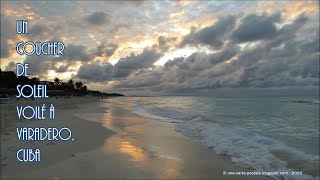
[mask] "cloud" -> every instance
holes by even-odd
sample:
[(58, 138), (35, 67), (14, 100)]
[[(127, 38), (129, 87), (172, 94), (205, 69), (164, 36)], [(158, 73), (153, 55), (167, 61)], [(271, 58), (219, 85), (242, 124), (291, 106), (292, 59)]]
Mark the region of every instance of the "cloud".
[(158, 39), (158, 43), (160, 47), (164, 46), (166, 44), (167, 40), (165, 36), (159, 36)]
[(43, 76), (47, 74), (48, 70), (54, 69), (55, 60), (57, 59), (57, 58), (50, 56), (41, 56), (34, 55), (30, 56), (27, 56), (24, 62), (22, 63), (29, 63), (29, 72), (27, 72), (33, 76)]
[(152, 66), (157, 61), (160, 56), (160, 54), (149, 49), (145, 49), (141, 54), (136, 55), (132, 54), (132, 55), (125, 58), (121, 58), (114, 66), (110, 63), (106, 63), (94, 62), (82, 65), (78, 71), (77, 76), (79, 78), (93, 81), (95, 82), (111, 80), (121, 78), (125, 78), (129, 76), (131, 74), (136, 72), (143, 71), (144, 68), (148, 68)]
[(112, 68), (113, 68), (112, 64), (107, 63), (93, 62), (91, 63), (82, 65), (79, 69), (77, 75), (78, 78), (88, 80), (95, 82), (101, 82), (109, 80), (113, 79), (112, 78)]
[(82, 45), (78, 45), (70, 44), (65, 47), (64, 56), (62, 56), (58, 59), (62, 60), (75, 61), (79, 61), (86, 62), (91, 60), (92, 56), (93, 55), (89, 53), (86, 46)]
[(270, 16), (265, 14), (263, 15), (250, 14), (244, 18), (239, 26), (233, 33), (231, 37), (236, 41), (241, 43), (243, 42), (247, 42), (259, 40), (268, 38), (272, 37), (276, 35), (277, 31), (276, 27), (274, 23), (280, 21), (281, 14), (277, 13)]
[(159, 50), (164, 52), (165, 51), (172, 47), (172, 46), (176, 46), (177, 38), (176, 36), (165, 36), (161, 35), (160, 37), (159, 35), (157, 40), (158, 44), (157, 45)]
[(68, 67), (70, 66), (67, 65), (62, 65), (58, 67), (55, 67), (54, 69), (56, 73), (63, 73), (68, 71)]
[(1, 37), (1, 55), (0, 57), (3, 58), (8, 58), (10, 55), (9, 45), (7, 40), (3, 37)]
[(101, 12), (95, 12), (86, 17), (86, 19), (90, 24), (97, 25), (101, 25), (106, 23), (110, 20), (110, 16), (105, 13), (100, 11)]
[[(150, 69), (146, 69), (144, 70), (140, 70), (139, 72), (131, 74), (129, 78), (122, 80), (120, 84), (120, 82), (116, 82), (113, 87), (113, 88), (118, 89), (122, 89), (124, 90), (133, 88), (136, 89), (142, 89), (146, 87), (147, 87), (150, 89), (155, 86), (161, 84), (161, 78), (162, 74), (155, 69), (149, 70)], [(135, 79), (135, 81), (132, 81), (132, 79)], [(160, 87), (158, 90), (159, 90), (162, 88)]]
[(221, 62), (230, 60), (232, 58), (236, 55), (239, 50), (239, 47), (235, 46), (231, 46), (231, 45), (227, 47), (220, 51), (220, 53), (216, 53), (211, 56), (210, 57), (209, 62), (210, 60), (211, 64), (216, 64)]
[(307, 41), (301, 44), (301, 50), (306, 53), (315, 53), (319, 52), (319, 43), (320, 41), (319, 36), (310, 41)]
[[(266, 37), (260, 37), (262, 41), (249, 48), (242, 48), (238, 45), (229, 43), (224, 46), (221, 50), (209, 54), (196, 52), (186, 58), (182, 57), (174, 59), (165, 63), (164, 66), (158, 66), (132, 74), (125, 79), (114, 83), (114, 88), (124, 91), (129, 91), (133, 89), (138, 91), (143, 88), (156, 89), (160, 92), (169, 92), (173, 93), (189, 91), (199, 91), (203, 89), (228, 88), (262, 88), (302, 86), (319, 86), (319, 35), (315, 36), (308, 41), (302, 38), (296, 36), (296, 34), (306, 21), (306, 17), (300, 16), (295, 19), (292, 23), (285, 25), (276, 32), (277, 35), (264, 39)], [(270, 15), (269, 17), (265, 16), (264, 19), (274, 19), (276, 15)], [(276, 41), (276, 46), (270, 46), (270, 44), (275, 44)], [(255, 35), (255, 39), (260, 36)]]
[(37, 56), (38, 55), (27, 56), (23, 63), (29, 63), (30, 65), (30, 74), (35, 75), (42, 76), (46, 76), (49, 70), (53, 70), (57, 73), (63, 73), (68, 71), (70, 67), (74, 66), (77, 62), (79, 62), (83, 63), (92, 61), (93, 55), (89, 53), (85, 46), (69, 44), (69, 45), (65, 47), (65, 54), (66, 55), (57, 57), (53, 56), (47, 56), (43, 55)]
[[(41, 4), (32, 2), (19, 3), (9, 2), (1, 6), (1, 69), (15, 69), (14, 63), (23, 61), (31, 64), (31, 74), (41, 76), (52, 75), (52, 71), (56, 72), (58, 76), (69, 78), (70, 74), (77, 71), (76, 78), (97, 84), (101, 87), (105, 86), (115, 91), (120, 90), (126, 91), (185, 92), (190, 92), (209, 89), (222, 88), (256, 87), (319, 86), (319, 29), (318, 4), (311, 3), (313, 11), (291, 11), (289, 17), (286, 8), (296, 3), (284, 3), (287, 7), (277, 6), (276, 2), (271, 4), (256, 2), (248, 3), (218, 2), (189, 2), (182, 5), (178, 2), (169, 2), (161, 3), (157, 1), (120, 2), (77, 2), (73, 1), (55, 5), (49, 2)], [(14, 53), (16, 43), (20, 41), (45, 41), (58, 39), (66, 44), (65, 55), (60, 57), (41, 56), (21, 57)], [(18, 35), (15, 31), (15, 21), (20, 18), (30, 20), (30, 35)], [(180, 52), (182, 56), (168, 61), (162, 66), (152, 65), (165, 53), (163, 60), (178, 55), (171, 56), (170, 52)], [(110, 57), (119, 60), (115, 65), (107, 63)], [(309, 4), (302, 1), (298, 7), (302, 7)], [(94, 59), (100, 57), (104, 62)], [(184, 56), (196, 51), (188, 57)], [(60, 8), (50, 8), (53, 5)]]
[(224, 17), (221, 17), (218, 21), (218, 22), (211, 26), (206, 27), (200, 30), (193, 32), (192, 32), (186, 36), (183, 40), (182, 45), (188, 44), (192, 44), (194, 45), (198, 44), (209, 45), (215, 48), (219, 49), (224, 44), (223, 39), (224, 39), (224, 35), (231, 31), (233, 29), (235, 21), (235, 17), (233, 16), (228, 16)]
[(118, 45), (116, 44), (109, 44), (106, 49), (105, 52), (106, 55), (108, 56), (112, 56), (115, 51), (118, 47)]
[(97, 50), (96, 55), (99, 56), (105, 55), (108, 56), (112, 56), (117, 49), (118, 47), (118, 45), (113, 43), (109, 43), (106, 47), (105, 44), (102, 44), (97, 47)]
[[(284, 25), (280, 30), (279, 28), (277, 35), (271, 37), (267, 39), (265, 39), (266, 43), (266, 47), (267, 46), (270, 48), (278, 46), (287, 41), (296, 38), (296, 33), (300, 30), (302, 26), (304, 26), (308, 19), (303, 13), (302, 15), (298, 16), (292, 23)], [(286, 49), (289, 50), (291, 49)]]
[(7, 71), (14, 71), (15, 73), (16, 69), (16, 63), (12, 61), (5, 67), (6, 72)]
[(32, 38), (37, 38), (42, 37), (48, 35), (49, 32), (50, 34), (49, 30), (50, 32), (50, 29), (44, 25), (40, 24), (36, 24), (32, 26), (30, 27), (32, 28), (30, 28), (28, 36)]
[(148, 49), (144, 49), (144, 51), (140, 54), (136, 55), (132, 54), (131, 56), (125, 58), (121, 58), (115, 65), (113, 71), (113, 76), (117, 78), (126, 77), (131, 73), (140, 69), (147, 68), (151, 67), (160, 57), (162, 55), (158, 53)]
[(1, 13), (1, 32), (0, 30), (1, 36), (1, 51), (0, 56), (1, 54), (1, 58), (6, 58), (10, 57), (10, 49), (12, 49), (16, 48), (9, 43), (10, 41), (14, 41), (17, 39), (16, 34), (15, 24), (13, 19)]

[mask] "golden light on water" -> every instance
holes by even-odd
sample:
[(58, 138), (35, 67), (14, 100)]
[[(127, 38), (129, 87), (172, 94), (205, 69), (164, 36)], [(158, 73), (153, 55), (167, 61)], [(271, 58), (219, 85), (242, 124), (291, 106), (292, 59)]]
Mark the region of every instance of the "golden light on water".
[(59, 180), (59, 178), (55, 176), (56, 177), (51, 178), (54, 180)]
[(131, 161), (135, 162), (137, 166), (141, 166), (145, 167), (150, 162), (150, 158), (148, 156), (147, 151), (146, 153), (143, 149), (132, 142), (121, 137), (117, 136), (114, 136), (109, 139), (106, 139), (104, 146), (103, 145), (102, 150), (105, 154), (106, 153), (114, 152), (122, 154), (129, 158), (128, 160)]
[(131, 160), (138, 161), (145, 161), (146, 159), (146, 155), (145, 153), (140, 147), (136, 146), (129, 141), (122, 141), (120, 144), (119, 151), (131, 157), (133, 159)]
[[(103, 117), (104, 121), (102, 122), (103, 126), (114, 131), (118, 133), (111, 137), (106, 139), (104, 144), (101, 149), (103, 153), (108, 154), (118, 154), (125, 157), (132, 165), (140, 168), (155, 169), (155, 176), (158, 178), (178, 178), (181, 174), (181, 166), (177, 160), (170, 158), (171, 156), (164, 151), (157, 150), (151, 142), (155, 142), (150, 136), (146, 139), (138, 136), (145, 134), (146, 128), (149, 129), (149, 127), (137, 122), (144, 122), (139, 118), (135, 118), (134, 116), (130, 116), (130, 118), (126, 116), (119, 116), (119, 109), (111, 107), (114, 106), (118, 106), (120, 102), (122, 108), (123, 107), (128, 108), (126, 111), (130, 111), (132, 104), (127, 102), (121, 102), (112, 99), (108, 101), (110, 102), (111, 106), (107, 113), (105, 113)], [(124, 125), (124, 122), (132, 123), (137, 124), (132, 126)], [(136, 142), (134, 137), (144, 142)], [(132, 138), (128, 138), (129, 135)], [(123, 128), (126, 129), (124, 132)]]
[(163, 171), (161, 172), (162, 176), (161, 178), (171, 178), (176, 177), (180, 174), (179, 169), (179, 167), (177, 163), (167, 163), (164, 167)]

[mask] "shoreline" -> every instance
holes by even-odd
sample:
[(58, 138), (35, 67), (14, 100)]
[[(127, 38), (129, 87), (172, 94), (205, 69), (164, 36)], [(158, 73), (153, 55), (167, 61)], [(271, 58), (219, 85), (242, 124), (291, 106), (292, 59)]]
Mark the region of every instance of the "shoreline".
[[(79, 153), (92, 150), (102, 145), (105, 138), (110, 136), (115, 133), (100, 126), (99, 124), (91, 122), (75, 116), (74, 113), (79, 110), (78, 106), (82, 103), (95, 104), (99, 99), (92, 97), (73, 97), (69, 99), (56, 99), (54, 98), (34, 100), (23, 99), (18, 101), (11, 102), (10, 104), (1, 104), (1, 178), (20, 178), (24, 177), (24, 173), (30, 171), (34, 171), (48, 167), (61, 162), (67, 159), (74, 158)], [(75, 141), (47, 141), (49, 140), (41, 141), (19, 141), (14, 127), (55, 127), (59, 128), (64, 127), (69, 127), (72, 132), (72, 136), (75, 137)], [(15, 105), (39, 105), (44, 103), (47, 104), (53, 103), (56, 108), (56, 119), (52, 120), (18, 120), (18, 119), (15, 113)], [(16, 151), (21, 148), (33, 149), (38, 148), (41, 150), (41, 161), (33, 163), (32, 162), (22, 163), (17, 161), (16, 156)], [(91, 128), (97, 130), (87, 134), (82, 133), (88, 129), (86, 128)], [(91, 141), (94, 137), (95, 141)]]
[[(149, 150), (153, 153), (158, 154), (154, 156), (160, 156), (177, 162), (182, 167), (178, 168), (172, 172), (181, 172), (174, 177), (163, 177), (161, 176), (155, 179), (166, 179), (170, 178), (181, 179), (258, 179), (274, 179), (270, 176), (227, 176), (223, 174), (224, 171), (229, 172), (248, 172), (252, 170), (242, 167), (231, 161), (230, 156), (220, 155), (205, 146), (200, 142), (186, 136), (175, 130), (174, 123), (169, 123), (137, 114), (131, 111), (131, 107), (122, 104), (119, 106), (112, 102), (110, 110), (121, 108), (132, 118), (136, 118), (142, 121), (138, 124), (128, 125), (126, 128), (126, 133), (135, 134), (135, 138), (131, 140), (138, 146), (145, 151)], [(119, 134), (116, 134), (110, 138), (110, 142), (112, 138), (118, 138)], [(144, 137), (149, 134), (150, 136), (147, 141)], [(189, 174), (190, 170), (192, 173)]]
[[(140, 116), (131, 112), (129, 104), (122, 104), (116, 103), (117, 99), (102, 100), (98, 101), (76, 100), (67, 105), (57, 106), (57, 112), (59, 116), (64, 118), (55, 120), (54, 126), (69, 125), (73, 132), (76, 139), (74, 142), (57, 142), (53, 144), (46, 142), (25, 142), (43, 148), (43, 158), (41, 163), (33, 165), (26, 163), (20, 164), (16, 162), (15, 153), (16, 149), (10, 149), (14, 144), (11, 138), (16, 138), (16, 134), (12, 133), (6, 136), (8, 140), (4, 141), (1, 137), (1, 143), (5, 142), (5, 147), (1, 147), (1, 158), (3, 158), (3, 151), (7, 153), (5, 161), (6, 165), (1, 164), (1, 178), (30, 178), (47, 179), (57, 178), (84, 179), (92, 178), (97, 179), (104, 179), (108, 178), (117, 179), (131, 179), (135, 178), (152, 179), (235, 179), (271, 179), (270, 177), (262, 176), (227, 176), (223, 175), (223, 171), (251, 171), (248, 169), (240, 167), (231, 161), (229, 157), (217, 154), (194, 140), (184, 136), (175, 131), (173, 127), (163, 122)], [(47, 126), (50, 120), (40, 122)]]

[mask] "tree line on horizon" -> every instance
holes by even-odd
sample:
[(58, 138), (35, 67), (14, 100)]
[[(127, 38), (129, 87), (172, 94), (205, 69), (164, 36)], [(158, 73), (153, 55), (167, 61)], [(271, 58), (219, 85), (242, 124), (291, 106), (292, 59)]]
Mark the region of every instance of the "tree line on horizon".
[(2, 71), (0, 68), (0, 88), (5, 89), (15, 89), (18, 84), (23, 85), (30, 84), (28, 85), (46, 84), (48, 88), (48, 90), (62, 90), (75, 95), (85, 95), (89, 94), (97, 96), (123, 96), (122, 94), (114, 93), (107, 93), (98, 91), (90, 90), (87, 87), (87, 86), (80, 81), (76, 81), (76, 82), (71, 79), (65, 82), (60, 79), (56, 77), (53, 81), (54, 82), (48, 81), (40, 81), (40, 79), (36, 77), (30, 78), (23, 76), (21, 76), (17, 77), (14, 71)]

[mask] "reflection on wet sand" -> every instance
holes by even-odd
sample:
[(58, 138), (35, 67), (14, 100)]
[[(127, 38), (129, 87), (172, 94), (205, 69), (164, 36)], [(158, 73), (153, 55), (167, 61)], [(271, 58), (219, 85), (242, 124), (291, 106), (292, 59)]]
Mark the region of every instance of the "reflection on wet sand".
[(123, 141), (118, 145), (120, 145), (119, 150), (123, 153), (130, 156), (131, 157), (133, 161), (137, 161), (141, 162), (146, 161), (147, 156), (146, 155), (144, 151), (141, 148), (134, 145), (129, 141)]
[[(208, 149), (176, 133), (172, 127), (160, 121), (151, 120), (132, 113), (132, 104), (123, 102), (119, 100), (108, 103), (110, 109), (104, 114), (102, 122), (103, 126), (116, 132), (116, 134), (106, 139), (104, 144), (99, 151), (105, 154), (100, 157), (110, 157), (108, 156), (116, 157), (119, 162), (125, 161), (128, 164), (125, 166), (131, 170), (134, 169), (140, 173), (142, 173), (135, 177), (142, 178), (147, 173), (154, 179), (182, 179), (191, 178), (196, 179), (218, 177), (225, 178), (222, 173), (225, 169), (244, 170), (235, 166), (230, 160), (222, 156), (218, 156)], [(257, 177), (251, 176), (244, 179), (257, 179)], [(259, 176), (259, 179), (264, 178)]]
[(121, 138), (120, 135), (116, 135), (108, 139), (107, 139), (103, 147), (103, 152), (107, 154), (111, 152), (114, 153), (119, 153), (125, 155), (129, 161), (132, 161), (133, 165), (140, 168), (149, 168), (154, 169), (155, 173), (158, 178), (174, 178), (179, 176), (181, 171), (179, 170), (181, 169), (178, 163), (174, 161), (166, 159), (164, 155), (155, 155), (151, 152), (146, 151), (144, 148), (140, 147), (132, 141)]
[[(124, 110), (123, 107), (129, 107), (130, 109), (130, 104), (122, 105), (120, 109), (116, 103), (110, 103), (111, 108), (109, 110), (104, 116), (104, 120), (102, 123), (104, 127), (114, 130), (118, 133), (110, 138), (106, 139), (102, 151), (106, 154), (115, 153), (124, 155), (127, 160), (131, 162), (133, 166), (144, 169), (153, 169), (154, 174), (158, 178), (177, 178), (180, 174), (180, 167), (178, 162), (168, 159), (166, 154), (162, 154), (156, 153), (149, 149), (145, 143), (143, 147), (134, 140), (137, 139), (145, 139), (142, 137), (137, 137), (142, 135), (145, 136), (146, 130), (147, 127), (144, 126), (140, 118), (135, 117), (131, 114), (130, 116), (126, 115), (125, 112), (131, 112), (128, 109)], [(134, 132), (126, 129), (131, 126), (137, 127)]]
[(128, 113), (131, 111), (130, 109), (132, 105), (128, 103), (118, 103), (120, 102), (113, 100), (115, 99), (111, 99), (109, 104), (108, 104), (110, 108), (107, 113), (104, 114), (102, 119), (102, 126), (106, 128), (110, 129), (116, 132), (121, 132), (123, 131), (125, 127), (129, 126), (131, 124), (137, 124), (141, 123), (141, 119), (136, 117), (129, 116), (127, 113)]
[(177, 163), (167, 162), (169, 163), (165, 163), (164, 167), (163, 167), (161, 175), (160, 173), (160, 178), (166, 179), (169, 178), (174, 178), (179, 176), (177, 175), (180, 175), (179, 165)]

